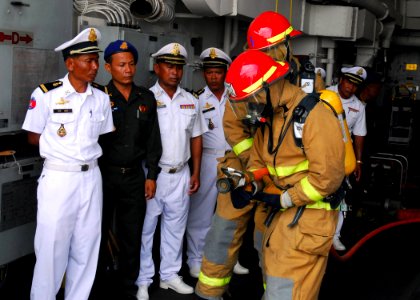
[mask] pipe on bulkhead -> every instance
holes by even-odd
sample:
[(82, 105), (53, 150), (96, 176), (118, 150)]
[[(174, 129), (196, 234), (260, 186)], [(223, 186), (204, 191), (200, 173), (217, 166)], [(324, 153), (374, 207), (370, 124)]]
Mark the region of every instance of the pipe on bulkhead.
[(131, 14), (138, 18), (151, 23), (158, 22), (171, 22), (175, 17), (175, 4), (176, 0), (134, 0), (130, 5), (130, 10)]
[[(223, 51), (229, 55), (230, 55), (230, 51), (235, 47), (238, 41), (238, 20), (227, 17), (225, 17), (224, 39), (223, 44)], [(232, 25), (233, 22), (233, 27)]]
[(332, 79), (334, 64), (334, 48), (327, 48), (327, 56), (326, 71), (326, 75), (325, 84), (328, 86), (332, 85)]

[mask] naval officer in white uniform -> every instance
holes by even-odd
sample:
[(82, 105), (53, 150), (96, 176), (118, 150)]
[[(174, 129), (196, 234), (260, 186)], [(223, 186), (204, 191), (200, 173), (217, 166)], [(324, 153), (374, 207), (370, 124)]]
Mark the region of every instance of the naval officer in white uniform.
[[(160, 275), (160, 287), (166, 289), (170, 288), (181, 294), (193, 294), (193, 288), (184, 283), (182, 279), (178, 274), (182, 265), (182, 251), (183, 239), (186, 227), (191, 195), (198, 191), (200, 184), (200, 169), (202, 149), (202, 134), (208, 130), (199, 107), (198, 100), (192, 94), (186, 91), (179, 86), (183, 73), (183, 67), (186, 63), (187, 53), (184, 47), (177, 43), (170, 43), (151, 56), (155, 59), (154, 70), (159, 80), (149, 89), (154, 93), (157, 103), (157, 110), (163, 150), (159, 165), (161, 171), (157, 180), (157, 190), (154, 198), (147, 201), (147, 206), (142, 235), (142, 242), (140, 258), (140, 272), (137, 281), (139, 288), (136, 298), (144, 300), (149, 299), (148, 292), (148, 287), (152, 282), (155, 270), (152, 255), (153, 239), (159, 215), (161, 216)], [(191, 157), (192, 163), (192, 174), (187, 163)]]
[(96, 271), (101, 233), (102, 199), (102, 181), (100, 171), (97, 165), (97, 160), (102, 154), (102, 150), (98, 143), (98, 135), (110, 132), (114, 129), (110, 104), (108, 95), (104, 91), (104, 87), (92, 83), (96, 76), (99, 65), (98, 60), (100, 51), (97, 42), (100, 38), (100, 32), (94, 28), (86, 28), (73, 39), (56, 48), (55, 52), (62, 51), (68, 73), (65, 77), (54, 82), (41, 84), (32, 94), (25, 120), (22, 128), (29, 132), (28, 137), (30, 143), (39, 145), (40, 155), (45, 158), (44, 167), (39, 180), (37, 195), (38, 200), (35, 245), (36, 260), (30, 298), (34, 300), (54, 300), (66, 272), (65, 300), (83, 300), (88, 299)]
[[(343, 67), (341, 70), (341, 76), (339, 84), (326, 88), (335, 92), (339, 95), (345, 114), (347, 124), (353, 139), (353, 145), (356, 158), (356, 167), (354, 173), (356, 182), (360, 181), (362, 168), (361, 169), (364, 140), (367, 133), (366, 123), (365, 108), (364, 104), (359, 100), (355, 94), (359, 86), (363, 83), (366, 78), (367, 74), (366, 70), (362, 67), (358, 66), (352, 67)], [(346, 250), (346, 248), (339, 238), (344, 219), (343, 212), (340, 212), (337, 226), (333, 241), (333, 245), (336, 250), (342, 251)]]

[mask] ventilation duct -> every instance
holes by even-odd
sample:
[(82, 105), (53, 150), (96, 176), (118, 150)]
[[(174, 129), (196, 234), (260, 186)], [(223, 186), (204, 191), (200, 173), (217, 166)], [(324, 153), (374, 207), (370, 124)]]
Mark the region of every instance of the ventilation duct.
[[(352, 5), (353, 5), (365, 8), (374, 14), (379, 20), (383, 20), (389, 16), (391, 12), (387, 4), (382, 1), (378, 0), (373, 0), (369, 1), (365, 0), (344, 0), (344, 2), (346, 2)], [(395, 14), (394, 10), (391, 14)]]
[(395, 29), (395, 22), (389, 22), (383, 25), (383, 31), (381, 35), (382, 39), (382, 47), (385, 48), (390, 48), (391, 40), (392, 37)]
[(194, 14), (198, 15), (211, 17), (212, 16), (218, 16), (237, 15), (237, 0), (182, 0), (185, 6)]
[(130, 11), (132, 15), (138, 18), (151, 23), (160, 21), (161, 22), (171, 22), (175, 17), (175, 4), (176, 0), (134, 0), (130, 5)]

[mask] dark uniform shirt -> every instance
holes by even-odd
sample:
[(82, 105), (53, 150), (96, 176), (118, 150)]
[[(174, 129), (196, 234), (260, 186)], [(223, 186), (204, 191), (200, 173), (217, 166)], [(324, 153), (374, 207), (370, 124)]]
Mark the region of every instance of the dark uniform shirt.
[(158, 165), (162, 152), (161, 139), (157, 114), (157, 104), (153, 93), (145, 88), (134, 85), (127, 102), (111, 80), (107, 86), (110, 99), (114, 124), (116, 128), (114, 132), (101, 136), (100, 143), (104, 152), (101, 161), (101, 163), (113, 166), (130, 168), (140, 166), (141, 160), (145, 160), (148, 171), (147, 178), (156, 180), (160, 169)]

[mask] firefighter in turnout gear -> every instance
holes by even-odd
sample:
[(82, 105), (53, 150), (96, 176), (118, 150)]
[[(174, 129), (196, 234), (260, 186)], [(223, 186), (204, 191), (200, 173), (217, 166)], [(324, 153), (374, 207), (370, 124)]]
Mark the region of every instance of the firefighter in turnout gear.
[[(213, 218), (211, 227), (207, 235), (206, 240), (200, 274), (198, 280), (195, 291), (197, 295), (205, 299), (220, 299), (226, 290), (231, 279), (232, 273), (249, 221), (254, 218), (255, 227), (254, 232), (254, 247), (258, 252), (261, 261), (262, 238), (265, 227), (264, 223), (267, 217), (267, 206), (252, 202), (239, 210), (232, 205), (230, 193), (219, 193), (217, 200), (216, 212)], [(286, 18), (276, 12), (264, 12), (255, 18), (248, 29), (248, 48), (263, 51), (277, 60), (292, 60), (292, 55), (288, 45), (290, 38), (301, 35), (302, 32), (295, 30)], [(253, 120), (246, 123), (235, 115), (230, 105), (226, 105), (223, 122), (225, 136), (233, 151), (229, 153), (219, 160), (218, 177), (223, 177), (221, 167), (228, 167), (238, 170), (245, 170), (253, 140), (254, 133), (259, 124)], [(319, 74), (315, 78), (315, 86), (317, 91), (324, 89), (325, 85)], [(263, 36), (261, 28), (268, 28), (267, 35)], [(293, 80), (294, 85), (300, 86), (300, 81)], [(307, 89), (308, 93), (314, 91)]]
[[(251, 203), (240, 209), (236, 209), (232, 204), (231, 200), (230, 193), (219, 193), (217, 197), (216, 211), (213, 217), (211, 226), (207, 234), (205, 244), (200, 272), (195, 290), (196, 295), (204, 299), (220, 299), (226, 290), (234, 272), (239, 274), (244, 273), (244, 268), (237, 268), (238, 255), (248, 223), (253, 216), (256, 224), (254, 235), (254, 246), (257, 250), (261, 249), (263, 225), (266, 214), (262, 206), (254, 214), (256, 203)], [(254, 128), (256, 124), (246, 124), (241, 120), (237, 119), (230, 105), (226, 104), (223, 119), (223, 123), (226, 140), (232, 148), (232, 151), (227, 153), (224, 157), (218, 159), (219, 163), (218, 168), (218, 178), (224, 177), (221, 167), (229, 167), (238, 170), (245, 170), (253, 140)]]
[[(200, 58), (202, 62), (203, 73), (206, 83), (206, 87), (198, 91), (199, 99), (199, 105), (208, 126), (208, 131), (203, 134), (203, 144), (202, 165), (200, 178), (202, 183), (198, 192), (191, 197), (186, 233), (187, 245), (187, 263), (192, 277), (198, 278), (201, 266), (202, 255), (205, 242), (206, 235), (211, 225), (218, 193), (216, 186), (218, 158), (222, 157), (227, 153), (231, 152), (231, 148), (226, 141), (223, 129), (223, 116), (226, 105), (228, 101), (228, 90), (225, 86), (224, 81), (231, 58), (221, 50), (217, 48), (212, 47), (206, 49), (201, 53)], [(241, 266), (238, 261), (234, 268), (235, 274), (248, 274), (249, 270)]]
[(267, 11), (262, 13), (253, 20), (248, 28), (247, 39), (248, 48), (262, 51), (279, 61), (285, 61), (289, 62), (291, 67), (288, 78), (291, 83), (301, 87), (304, 92), (309, 93), (325, 89), (325, 83), (320, 73), (316, 73), (313, 64), (309, 61), (308, 56), (293, 56), (291, 49), (291, 39), (304, 35), (303, 33), (293, 28), (288, 20), (282, 15), (273, 11)]
[[(232, 85), (232, 93), (230, 100), (233, 110), (241, 114), (250, 115), (258, 107), (258, 111), (265, 112), (270, 115), (264, 127), (256, 132), (248, 163), (247, 170), (253, 172), (263, 169), (268, 169), (269, 175), (263, 177), (264, 186), (261, 192), (254, 193), (253, 198), (265, 202), (278, 209), (264, 234), (263, 247), (263, 266), (265, 274), (266, 289), (263, 299), (267, 300), (282, 299), (317, 299), (328, 256), (332, 243), (338, 216), (338, 210), (328, 196), (333, 195), (340, 186), (345, 176), (344, 163), (345, 150), (339, 122), (332, 112), (320, 103), (316, 103), (309, 113), (305, 112), (302, 99), (313, 97), (304, 93), (300, 89), (283, 79), (285, 62), (277, 62), (261, 52), (249, 50), (238, 56), (228, 71), (226, 82)], [(305, 115), (305, 125), (297, 128), (295, 119)], [(300, 134), (303, 146), (298, 148), (295, 137)]]

